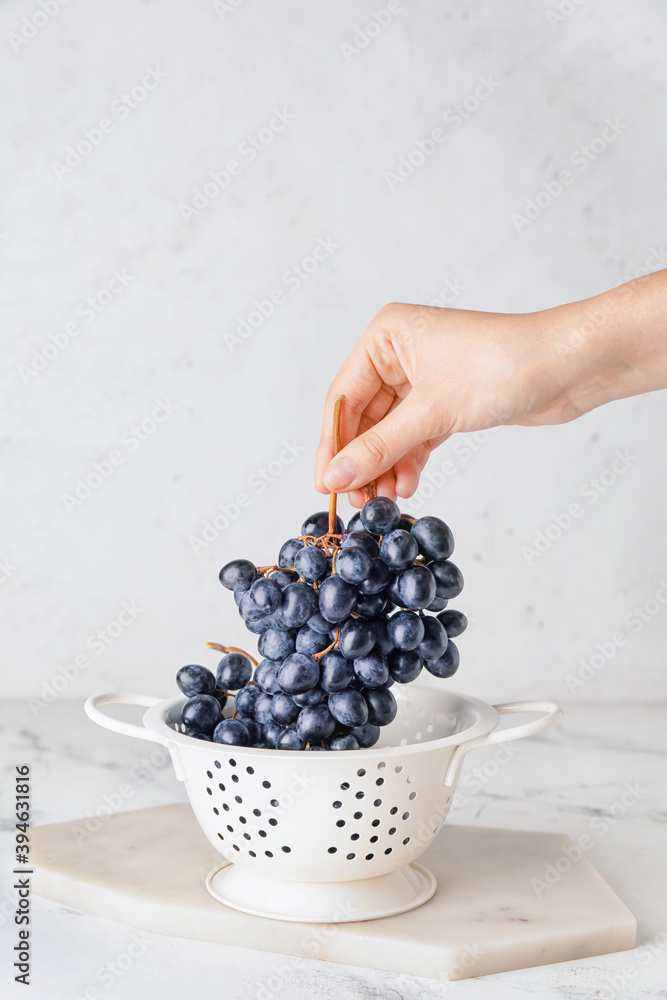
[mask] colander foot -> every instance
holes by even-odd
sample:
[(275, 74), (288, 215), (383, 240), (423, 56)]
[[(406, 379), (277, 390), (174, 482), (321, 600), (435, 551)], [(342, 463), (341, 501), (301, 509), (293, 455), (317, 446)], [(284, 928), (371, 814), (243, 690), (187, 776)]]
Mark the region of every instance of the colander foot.
[(293, 881), (262, 876), (233, 863), (226, 863), (213, 869), (206, 879), (206, 886), (210, 894), (225, 905), (252, 915), (295, 922), (320, 923), (353, 922), (381, 918), (411, 910), (428, 901), (436, 891), (437, 883), (430, 871), (415, 862), (393, 872), (365, 879), (325, 883)]

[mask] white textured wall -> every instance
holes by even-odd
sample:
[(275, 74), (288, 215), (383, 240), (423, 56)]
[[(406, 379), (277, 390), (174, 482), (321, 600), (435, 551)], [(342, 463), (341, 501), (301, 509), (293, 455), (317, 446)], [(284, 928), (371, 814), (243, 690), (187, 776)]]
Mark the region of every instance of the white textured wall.
[[(82, 653), (90, 659), (62, 695), (81, 695), (110, 688), (169, 694), (175, 670), (184, 662), (216, 662), (201, 651), (206, 639), (245, 643), (232, 599), (216, 582), (220, 564), (240, 554), (267, 563), (308, 512), (325, 505), (312, 488), (312, 461), (327, 382), (378, 307), (388, 300), (430, 302), (440, 297), (474, 309), (524, 311), (594, 294), (633, 274), (667, 265), (665, 6), (657, 0), (584, 0), (558, 21), (556, 0), (392, 2), (392, 20), (362, 49), (351, 50), (356, 28), (387, 3), (236, 0), (236, 4), (72, 0), (45, 23), (37, 2), (6, 0), (1, 7), (3, 139), (1, 214), (4, 504), (0, 536), (4, 695), (36, 695)], [(667, 396), (658, 394), (609, 406), (567, 427), (505, 430), (445, 444), (430, 464), (438, 487), (420, 509), (441, 515), (451, 523), (468, 586), (457, 603), (473, 620), (455, 687), (493, 700), (545, 695), (643, 699), (666, 695), (667, 603), (649, 602), (667, 576), (664, 434)], [(521, 552), (553, 518), (579, 500), (582, 516), (530, 565)], [(511, 218), (566, 168), (574, 181), (520, 233)], [(406, 181), (390, 184), (387, 175), (436, 127), (447, 139)], [(242, 492), (250, 505), (196, 555), (189, 540)], [(114, 451), (119, 463), (98, 490), (69, 511), (62, 497)], [(241, 318), (276, 288), (284, 294), (270, 317), (235, 347), (230, 340)], [(124, 601), (142, 610), (109, 646), (89, 647), (89, 637), (115, 619)], [(239, 166), (227, 185), (191, 214), (194, 192), (234, 159)], [(105, 118), (98, 145), (70, 171), (53, 165)], [(600, 135), (607, 118), (617, 122), (618, 136), (584, 171), (578, 149)], [(628, 467), (604, 493), (585, 484), (609, 467), (620, 449)], [(283, 129), (250, 162), (242, 142), (272, 122)], [(294, 269), (321, 241), (325, 258), (297, 289)], [(158, 399), (172, 412), (142, 441), (131, 428), (150, 417)], [(603, 644), (594, 679), (577, 689), (566, 681)], [(123, 111), (123, 97), (155, 68), (145, 100)], [(115, 295), (102, 293), (96, 314), (84, 302), (107, 287), (115, 271)], [(270, 464), (278, 476), (264, 489), (255, 471)], [(630, 636), (620, 650), (610, 638), (620, 627)], [(452, 108), (478, 104), (464, 122)], [(649, 600), (643, 622), (631, 611)]]

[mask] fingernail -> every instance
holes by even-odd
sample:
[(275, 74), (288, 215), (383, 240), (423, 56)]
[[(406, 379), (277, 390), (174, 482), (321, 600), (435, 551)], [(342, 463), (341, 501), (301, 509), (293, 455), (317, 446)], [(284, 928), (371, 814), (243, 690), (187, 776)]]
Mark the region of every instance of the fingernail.
[(324, 481), (326, 486), (333, 491), (340, 491), (350, 484), (354, 479), (356, 474), (356, 470), (350, 461), (346, 458), (341, 458), (332, 462), (327, 469), (324, 475)]

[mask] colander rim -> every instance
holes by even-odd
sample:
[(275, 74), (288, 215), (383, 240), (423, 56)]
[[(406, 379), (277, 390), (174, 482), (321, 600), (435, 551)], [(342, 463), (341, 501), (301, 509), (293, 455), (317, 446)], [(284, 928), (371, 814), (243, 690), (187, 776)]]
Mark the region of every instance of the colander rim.
[[(492, 705), (480, 699), (449, 690), (445, 692), (437, 692), (431, 685), (413, 685), (421, 691), (427, 690), (459, 700), (463, 708), (475, 710), (477, 717), (473, 724), (464, 730), (435, 740), (427, 740), (389, 747), (375, 746), (365, 749), (332, 752), (324, 754), (324, 759), (340, 759), (339, 754), (343, 754), (346, 760), (404, 756), (422, 752), (455, 747), (490, 733), (499, 723), (500, 715)], [(182, 746), (218, 753), (228, 752), (236, 756), (267, 760), (267, 755), (285, 758), (306, 757), (313, 759), (312, 750), (281, 750), (246, 747), (203, 741), (179, 732), (171, 727), (166, 720), (168, 714), (178, 703), (182, 704), (188, 699), (180, 693), (160, 701), (146, 711), (143, 716), (143, 726), (163, 742), (167, 740)], [(399, 703), (409, 694), (398, 689)]]

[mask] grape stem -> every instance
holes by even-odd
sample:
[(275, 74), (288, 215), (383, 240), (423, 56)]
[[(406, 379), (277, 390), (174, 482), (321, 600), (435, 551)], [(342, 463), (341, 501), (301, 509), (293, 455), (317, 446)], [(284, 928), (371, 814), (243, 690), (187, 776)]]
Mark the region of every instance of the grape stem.
[(206, 642), (206, 648), (214, 649), (224, 653), (238, 652), (244, 655), (252, 662), (255, 667), (257, 667), (258, 663), (256, 659), (248, 652), (238, 647), (229, 647), (216, 643)]
[[(340, 432), (342, 405), (345, 398), (344, 394), (337, 397), (334, 404), (333, 419), (333, 455), (335, 456), (341, 450), (341, 436)], [(332, 535), (336, 533), (337, 523), (337, 494), (331, 491), (329, 499), (329, 534)]]

